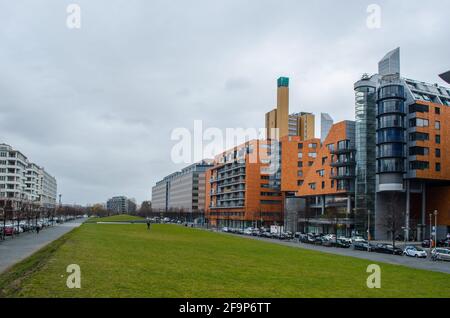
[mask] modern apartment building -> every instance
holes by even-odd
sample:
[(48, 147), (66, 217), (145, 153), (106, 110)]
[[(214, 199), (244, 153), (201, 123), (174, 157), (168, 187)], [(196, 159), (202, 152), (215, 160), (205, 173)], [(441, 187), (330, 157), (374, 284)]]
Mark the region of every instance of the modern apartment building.
[(106, 204), (106, 209), (110, 212), (116, 214), (131, 214), (136, 212), (136, 203), (132, 200), (128, 198), (125, 196), (117, 196), (108, 200)]
[(56, 204), (57, 190), (57, 184), (56, 179), (52, 176), (43, 168), (33, 163), (29, 162), (27, 157), (21, 152), (6, 144), (0, 144), (0, 206), (9, 206), (12, 208), (19, 208), (20, 204), (25, 203), (33, 203), (45, 208), (54, 208)]
[(205, 160), (189, 166), (164, 178), (155, 185), (152, 189), (152, 208), (154, 212), (180, 213), (187, 217), (193, 215), (197, 217), (204, 214), (205, 207), (206, 185), (205, 176), (206, 170), (212, 167), (210, 160)]
[(278, 167), (273, 167), (270, 159), (272, 150), (270, 141), (253, 140), (222, 153), (215, 158), (213, 167), (206, 172), (206, 217), (212, 226), (222, 227), (226, 226), (240, 228), (251, 226), (255, 227), (268, 226), (276, 224), (282, 225), (282, 214), (283, 208), (281, 192), (277, 189), (271, 188), (270, 177)]
[(281, 189), (284, 193), (286, 202), (285, 217), (285, 225), (288, 230), (295, 231), (325, 233), (329, 232), (333, 233), (337, 226), (341, 235), (351, 235), (354, 228), (353, 216), (354, 196), (355, 185), (354, 181), (355, 173), (355, 123), (351, 121), (345, 121), (333, 125), (327, 137), (322, 144), (318, 138), (304, 141), (290, 137), (282, 140), (281, 164), (282, 168), (281, 179)]
[(334, 122), (331, 116), (327, 113), (321, 113), (321, 141), (324, 142)]
[[(295, 170), (295, 165), (304, 168), (305, 144), (312, 144), (316, 140), (304, 141), (290, 137), (281, 139), (281, 187), (284, 197), (284, 214), (286, 228), (291, 231), (334, 232), (347, 235), (354, 234), (366, 235), (370, 233), (372, 239), (389, 239), (393, 236), (419, 240), (430, 236), (430, 230), (437, 216), (437, 236), (441, 238), (450, 232), (450, 154), (449, 150), (450, 136), (450, 89), (434, 84), (430, 84), (402, 77), (400, 73), (400, 49), (389, 52), (380, 62), (378, 73), (371, 76), (365, 74), (355, 85), (355, 122), (347, 121), (333, 125), (315, 153), (308, 149), (316, 158), (313, 163), (308, 162), (308, 168)], [(295, 152), (296, 143), (299, 148)]]
[(442, 237), (450, 231), (450, 203), (447, 198), (450, 193), (450, 154), (448, 150), (450, 139), (450, 89), (434, 84), (430, 84), (402, 77), (400, 73), (400, 49), (388, 53), (380, 62), (378, 74), (370, 76), (366, 75), (355, 84), (357, 128), (357, 162), (356, 213), (365, 219), (368, 213), (372, 213), (372, 230), (376, 238), (381, 239), (389, 238), (392, 233), (391, 219), (396, 218), (402, 219), (400, 232), (408, 239), (422, 239), (430, 236), (430, 214), (437, 210), (438, 236)]

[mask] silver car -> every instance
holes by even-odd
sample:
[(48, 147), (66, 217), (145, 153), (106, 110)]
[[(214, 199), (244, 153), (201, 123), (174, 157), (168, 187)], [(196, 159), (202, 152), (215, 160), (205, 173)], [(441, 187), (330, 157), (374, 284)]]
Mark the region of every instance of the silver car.
[(434, 261), (441, 260), (446, 261), (450, 261), (450, 249), (442, 248), (434, 248), (431, 254), (431, 259)]
[(421, 258), (427, 258), (427, 252), (421, 248), (416, 246), (407, 246), (404, 251), (404, 255), (412, 257)]

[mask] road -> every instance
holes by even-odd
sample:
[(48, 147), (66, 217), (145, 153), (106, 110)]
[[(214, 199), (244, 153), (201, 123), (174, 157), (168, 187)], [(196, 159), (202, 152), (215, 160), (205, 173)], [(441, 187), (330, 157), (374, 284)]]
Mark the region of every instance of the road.
[(22, 233), (13, 239), (8, 239), (4, 241), (0, 241), (0, 273), (17, 263), (31, 255), (43, 247), (47, 245), (73, 229), (81, 225), (86, 219), (78, 219), (76, 220), (50, 227), (43, 230), (38, 234), (34, 232), (26, 233)]
[[(446, 273), (450, 275), (450, 262), (441, 262), (443, 261), (434, 262), (429, 259), (417, 259), (412, 257), (375, 253), (370, 253), (363, 251), (357, 251), (352, 248), (348, 249), (326, 247), (294, 242), (292, 241), (281, 241), (274, 239), (265, 238), (249, 236), (240, 236), (242, 237), (288, 246), (305, 249), (318, 251), (331, 254), (354, 257), (369, 260), (376, 262), (380, 262), (397, 265), (400, 265), (412, 268)], [(223, 233), (230, 235), (237, 235), (235, 234)]]

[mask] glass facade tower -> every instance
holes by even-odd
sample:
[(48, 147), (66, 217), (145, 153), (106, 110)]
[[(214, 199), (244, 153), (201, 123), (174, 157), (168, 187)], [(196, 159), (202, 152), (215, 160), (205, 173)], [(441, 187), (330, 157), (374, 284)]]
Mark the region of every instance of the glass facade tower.
[(363, 78), (355, 84), (356, 137), (356, 163), (357, 161), (356, 172), (355, 203), (355, 230), (362, 235), (366, 235), (370, 222), (370, 234), (372, 238), (374, 234), (376, 179), (376, 140), (377, 76), (371, 78), (367, 76), (363, 76)]

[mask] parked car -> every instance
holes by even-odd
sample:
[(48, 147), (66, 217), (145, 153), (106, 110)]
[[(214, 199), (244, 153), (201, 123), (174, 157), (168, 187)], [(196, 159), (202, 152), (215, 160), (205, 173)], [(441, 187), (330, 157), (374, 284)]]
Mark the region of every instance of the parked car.
[(444, 240), (439, 240), (437, 243), (437, 247), (450, 247), (450, 239), (442, 239)]
[(419, 247), (413, 246), (406, 246), (403, 253), (405, 253), (403, 254), (410, 257), (423, 258), (427, 258), (427, 253), (426, 251)]
[(351, 240), (351, 243), (360, 242), (362, 242), (367, 241), (361, 236), (352, 236), (350, 240)]
[(229, 228), (227, 227), (223, 227), (222, 230), (222, 232), (229, 232)]
[(443, 261), (450, 261), (450, 249), (442, 248), (435, 248), (431, 253), (431, 259), (434, 261), (442, 260)]
[(356, 242), (353, 244), (353, 248), (356, 250), (367, 251), (371, 252), (374, 251), (374, 245), (369, 243), (366, 241), (358, 241), (360, 242)]
[(374, 246), (374, 251), (378, 253), (388, 254), (395, 255), (403, 255), (403, 250), (397, 247), (394, 248), (393, 245), (387, 244), (378, 244)]
[(4, 235), (6, 236), (10, 236), (14, 235), (15, 231), (13, 226), (5, 226), (3, 229)]
[(421, 246), (425, 248), (429, 248), (431, 247), (430, 244), (431, 244), (430, 240), (426, 239), (427, 240), (423, 240)]

